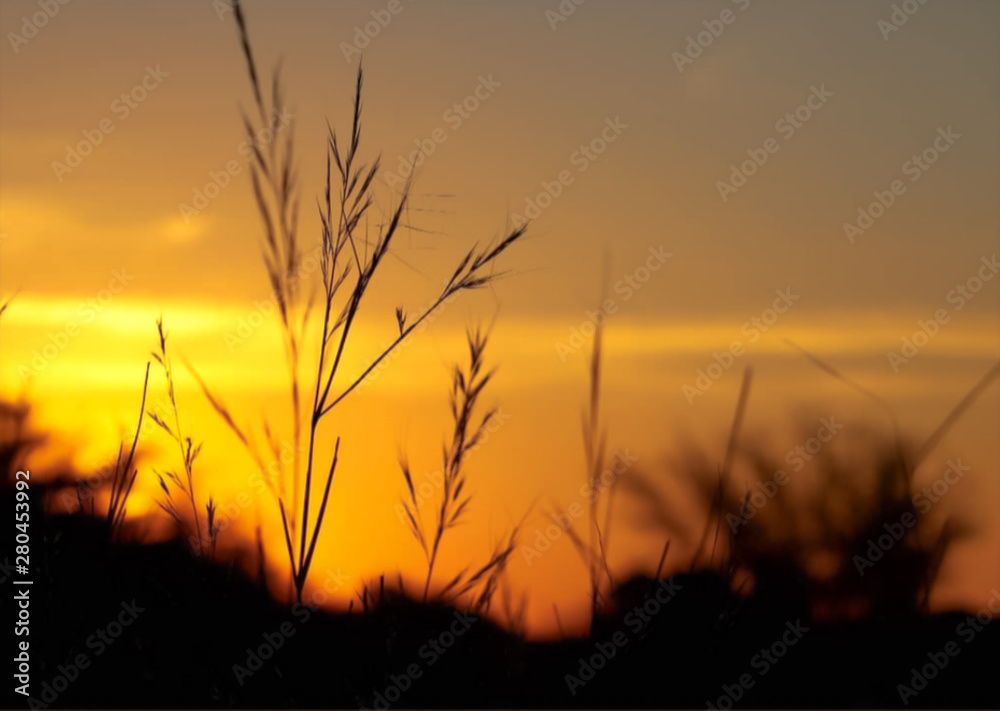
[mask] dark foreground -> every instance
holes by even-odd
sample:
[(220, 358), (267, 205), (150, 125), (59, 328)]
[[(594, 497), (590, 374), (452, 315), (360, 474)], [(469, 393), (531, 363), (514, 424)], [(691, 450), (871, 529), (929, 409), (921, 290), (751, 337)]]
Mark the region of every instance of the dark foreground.
[[(815, 623), (792, 605), (758, 597), (739, 598), (713, 573), (680, 574), (668, 581), (632, 580), (618, 590), (620, 612), (597, 620), (594, 638), (530, 644), (488, 622), (446, 608), (390, 598), (350, 615), (333, 615), (304, 606), (289, 609), (274, 602), (256, 582), (239, 571), (194, 558), (182, 542), (160, 545), (111, 544), (103, 521), (85, 516), (45, 516), (33, 505), (30, 610), (30, 699), (8, 692), (10, 707), (63, 707), (655, 707), (998, 707), (996, 676), (1000, 647), (997, 621), (981, 624), (965, 613), (887, 618), (833, 626)], [(10, 559), (4, 563), (4, 596), (8, 601), (18, 592)], [(3, 503), (13, 509), (12, 492), (4, 486)], [(33, 488), (34, 504), (42, 492)]]

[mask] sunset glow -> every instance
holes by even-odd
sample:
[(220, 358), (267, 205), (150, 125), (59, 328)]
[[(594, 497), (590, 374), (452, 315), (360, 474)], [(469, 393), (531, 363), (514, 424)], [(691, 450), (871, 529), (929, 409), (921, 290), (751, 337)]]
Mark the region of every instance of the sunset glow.
[[(448, 300), (323, 421), (317, 441), (317, 500), (336, 437), (341, 438), (339, 463), (306, 592), (325, 589), (324, 606), (343, 610), (382, 574), (421, 592), (428, 564), (402, 513), (401, 453), (409, 460), (428, 524), (440, 493), (441, 449), (449, 442), (451, 367), (467, 361), (466, 329), (491, 328), (485, 366), (498, 368), (480, 403), (499, 413), (466, 462), (472, 498), (464, 524), (444, 538), (432, 588), (442, 588), (460, 569), (485, 563), (498, 540), (525, 518), (500, 594), (515, 605), (526, 598), (526, 633), (536, 639), (589, 629), (588, 568), (553, 520), (585, 504), (586, 464), (580, 422), (589, 400), (588, 366), (597, 322), (604, 334), (601, 416), (609, 460), (630, 454), (622, 475), (648, 478), (675, 504), (679, 518), (666, 569), (687, 569), (707, 512), (682, 475), (684, 453), (699, 447), (713, 471), (721, 466), (745, 367), (755, 371), (743, 428), (748, 442), (767, 446), (779, 462), (827, 417), (845, 425), (829, 451), (844, 453), (871, 429), (889, 439), (893, 423), (871, 400), (808, 360), (797, 345), (889, 404), (909, 442), (918, 448), (1000, 358), (999, 246), (1000, 5), (983, 2), (930, 3), (885, 41), (877, 23), (892, 10), (882, 2), (587, 2), (553, 24), (548, 3), (402, 2), (360, 52), (357, 37), (386, 2), (248, 2), (259, 69), (268, 82), (278, 57), (290, 110), (274, 137), (257, 137), (264, 152), (293, 136), (300, 202), (299, 247), (307, 273), (297, 297), (322, 303), (319, 261), (328, 124), (349, 138), (355, 76), (362, 53), (365, 77), (362, 158), (383, 157), (374, 206), (357, 233), (375, 241), (412, 172), (411, 204), (361, 309), (332, 391), (341, 392), (400, 332), (393, 309), (415, 316), (431, 305), (464, 255), (531, 219), (525, 236), (496, 262), (497, 281)], [(147, 361), (158, 347), (156, 319), (162, 316), (173, 361), (182, 429), (204, 448), (194, 467), (199, 509), (212, 497), (221, 514), (220, 557), (256, 567), (256, 527), (264, 532), (271, 593), (287, 602), (289, 569), (279, 507), (252, 458), (202, 393), (195, 372), (267, 453), (266, 421), (289, 469), (295, 450), (282, 322), (261, 258), (264, 237), (249, 175), (253, 159), (239, 112), (259, 121), (228, 2), (68, 2), (24, 44), (5, 47), (0, 70), (0, 291), (12, 300), (0, 327), (0, 396), (32, 404), (32, 427), (51, 436), (33, 468), (53, 476), (66, 461), (81, 478), (107, 467), (134, 434)], [(977, 607), (1000, 581), (1000, 390), (994, 384), (975, 401), (917, 468), (915, 481), (934, 481), (956, 457), (972, 468), (934, 516), (961, 509), (974, 523), (944, 562), (933, 605)], [(156, 472), (180, 468), (177, 446), (147, 417), (127, 516), (155, 542), (172, 534)], [(608, 556), (616, 571), (655, 574), (666, 532), (641, 513), (651, 500), (621, 492)], [(313, 394), (322, 308), (302, 345), (303, 417)], [(735, 18), (690, 64), (674, 57), (724, 8)], [(2, 5), (2, 31), (17, 33), (38, 4), (19, 0)], [(152, 363), (147, 411), (169, 413), (164, 374)], [(793, 476), (789, 489), (806, 491), (820, 475), (814, 461)], [(745, 461), (733, 471), (735, 490), (753, 481)], [(497, 602), (490, 617), (510, 627), (509, 613)]]

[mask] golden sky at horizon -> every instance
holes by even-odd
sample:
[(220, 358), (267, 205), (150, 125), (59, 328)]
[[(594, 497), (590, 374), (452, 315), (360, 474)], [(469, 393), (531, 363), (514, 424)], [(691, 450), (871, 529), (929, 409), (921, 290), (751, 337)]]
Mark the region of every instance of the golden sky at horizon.
[[(403, 489), (395, 458), (401, 447), (431, 472), (447, 425), (448, 367), (464, 356), (464, 327), (496, 319), (488, 360), (500, 367), (488, 398), (511, 415), (470, 465), (479, 491), (467, 540), (445, 553), (449, 571), (485, 554), (491, 539), (539, 497), (569, 505), (584, 476), (578, 417), (586, 397), (586, 329), (602, 291), (615, 307), (607, 322), (606, 414), (613, 448), (632, 448), (651, 469), (688, 437), (720, 455), (744, 364), (756, 368), (748, 428), (772, 433), (780, 453), (796, 440), (790, 424), (833, 414), (857, 425), (878, 420), (869, 404), (790, 350), (783, 338), (801, 344), (888, 400), (916, 441), (925, 436), (1000, 356), (1000, 283), (989, 266), (1000, 250), (1000, 5), (973, 0), (926, 4), (886, 40), (877, 24), (891, 16), (892, 2), (723, 0), (700, 3), (589, 0), (554, 28), (546, 14), (557, 1), (485, 3), (400, 0), (400, 9), (363, 50), (366, 76), (363, 151), (393, 172), (417, 144), (439, 138), (419, 168), (408, 222), (366, 306), (346, 367), (354, 373), (393, 335), (395, 306), (415, 311), (431, 301), (456, 260), (474, 243), (490, 240), (542, 193), (558, 192), (501, 265), (512, 272), (488, 291), (464, 295), (346, 405), (329, 430), (343, 433), (345, 450), (318, 569), (341, 567), (357, 580), (397, 566), (418, 577), (423, 559), (392, 509)], [(262, 410), (288, 418), (277, 318), (259, 314), (268, 298), (238, 110), (252, 101), (231, 13), (213, 0), (69, 2), (24, 44), (10, 42), (39, 5), (13, 0), (0, 6), (0, 295), (18, 293), (0, 325), (0, 396), (31, 398), (43, 423), (73, 444), (81, 467), (103, 461), (134, 422), (144, 364), (155, 342), (155, 318), (163, 314), (174, 347), (255, 426)], [(257, 2), (245, 6), (259, 66), (269, 72), (279, 55), (295, 122), (305, 251), (316, 244), (326, 122), (345, 131), (356, 59), (342, 49), (389, 1)], [(994, 384), (935, 453), (924, 475), (961, 453), (975, 463), (981, 495), (956, 494), (984, 523), (973, 550), (956, 556), (942, 598), (967, 601), (1000, 582), (999, 573), (975, 562), (1000, 552), (1000, 517), (986, 503), (1000, 495), (999, 392)], [(205, 446), (204, 485), (220, 497), (237, 495), (246, 482), (228, 471), (249, 466), (177, 359), (182, 407)], [(528, 611), (534, 629), (552, 629), (551, 601), (575, 610), (585, 603), (584, 570), (564, 539), (538, 564), (516, 566), (515, 582), (547, 591)], [(747, 350), (692, 403), (683, 391), (736, 340)], [(678, 70), (675, 54), (726, 10), (733, 19), (700, 55)], [(899, 181), (892, 205), (852, 244), (843, 227)], [(947, 317), (912, 359), (894, 369), (887, 355), (942, 312)], [(624, 537), (617, 555), (624, 566), (658, 555), (642, 531)], [(719, 181), (732, 182), (732, 167), (761, 154), (768, 157), (735, 193), (720, 196)], [(224, 186), (193, 216), (182, 210), (233, 164)], [(101, 142), (68, 173), (67, 149), (99, 133)], [(148, 476), (136, 496), (151, 509), (156, 477)], [(144, 97), (131, 106), (122, 98), (145, 80)], [(768, 312), (789, 289), (795, 298), (784, 312)], [(254, 516), (239, 516), (235, 530), (252, 532)], [(477, 109), (454, 109), (480, 88)], [(914, 158), (931, 149), (936, 160), (924, 170)], [(607, 149), (590, 157), (582, 147), (600, 139)], [(380, 197), (388, 205), (394, 187), (382, 182)], [(162, 381), (154, 371), (150, 391), (162, 396)], [(164, 442), (153, 459), (173, 455)]]

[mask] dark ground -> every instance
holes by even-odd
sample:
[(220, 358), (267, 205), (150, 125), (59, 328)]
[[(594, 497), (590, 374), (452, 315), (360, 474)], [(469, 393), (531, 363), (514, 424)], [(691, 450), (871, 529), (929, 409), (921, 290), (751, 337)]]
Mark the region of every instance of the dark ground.
[[(452, 609), (390, 599), (363, 614), (339, 615), (276, 604), (255, 581), (235, 569), (195, 558), (183, 542), (155, 545), (111, 544), (103, 521), (85, 516), (44, 516), (39, 508), (43, 490), (32, 486), (31, 696), (51, 707), (386, 707), (654, 707), (727, 708), (724, 684), (735, 694), (741, 674), (748, 685), (734, 707), (903, 707), (897, 684), (911, 685), (912, 668), (924, 666), (952, 640), (959, 652), (917, 695), (905, 699), (911, 707), (998, 707), (997, 675), (1000, 638), (995, 620), (970, 638), (966, 613), (897, 617), (835, 625), (813, 624), (803, 612), (761, 598), (737, 598), (715, 572), (675, 576), (672, 597), (644, 621), (628, 611), (648, 600), (670, 596), (669, 588), (635, 578), (618, 589), (621, 612), (597, 620), (594, 639), (572, 639), (557, 643), (528, 643), (484, 620), (458, 621)], [(586, 682), (570, 691), (567, 674), (584, 680), (580, 661), (608, 649), (618, 633), (615, 654)], [(280, 639), (281, 646), (252, 673), (238, 676), (234, 664), (251, 671), (247, 651)], [(788, 632), (789, 651), (773, 664), (755, 655), (774, 644), (800, 620), (800, 633)], [(16, 594), (11, 556), (4, 566), (4, 600)], [(12, 490), (4, 486), (3, 510), (14, 510)], [(11, 707), (29, 706), (26, 698), (7, 692)], [(450, 647), (446, 631), (459, 632)]]

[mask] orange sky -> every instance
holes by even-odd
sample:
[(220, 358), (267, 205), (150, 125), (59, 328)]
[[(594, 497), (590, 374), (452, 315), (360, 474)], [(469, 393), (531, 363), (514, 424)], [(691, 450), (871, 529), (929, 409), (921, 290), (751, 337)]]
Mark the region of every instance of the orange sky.
[[(791, 417), (838, 416), (851, 426), (880, 419), (867, 402), (790, 351), (781, 339), (791, 338), (887, 399), (920, 441), (1000, 355), (1000, 278), (970, 291), (999, 246), (1000, 6), (984, 2), (928, 3), (886, 40), (877, 25), (893, 12), (889, 2), (587, 2), (553, 30), (548, 3), (405, 2), (366, 47), (365, 142), (392, 172), (419, 143), (436, 142), (419, 168), (410, 220), (373, 292), (345, 367), (355, 372), (393, 335), (395, 305), (414, 311), (430, 302), (455, 260), (475, 241), (487, 241), (548, 190), (527, 238), (503, 263), (513, 273), (490, 290), (461, 297), (364, 389), (348, 399), (327, 432), (344, 436), (342, 459), (315, 573), (340, 569), (354, 581), (398, 568), (418, 578), (424, 560), (393, 509), (403, 489), (395, 458), (406, 448), (418, 475), (433, 472), (448, 422), (448, 367), (464, 355), (463, 328), (497, 318), (488, 358), (501, 367), (487, 398), (508, 416), (469, 462), (477, 494), (467, 530), (445, 548), (440, 577), (486, 555), (491, 541), (535, 500), (563, 510), (577, 500), (584, 475), (578, 416), (586, 398), (586, 350), (576, 339), (598, 301), (605, 260), (614, 313), (608, 317), (605, 410), (612, 448), (634, 452), (641, 470), (662, 477), (661, 456), (693, 438), (721, 458), (743, 364), (757, 368), (746, 427), (774, 433), (778, 453), (794, 443)], [(73, 442), (82, 468), (104, 462), (134, 422), (145, 359), (155, 343), (155, 317), (164, 315), (172, 344), (250, 424), (265, 410), (288, 429), (278, 319), (269, 314), (243, 339), (268, 295), (237, 107), (252, 102), (231, 14), (208, 1), (68, 3), (22, 44), (36, 2), (10, 1), (0, 6), (4, 42), (0, 73), (0, 291), (19, 293), (2, 326), (0, 394), (38, 402), (40, 421)], [(287, 93), (294, 110), (303, 200), (302, 241), (311, 248), (318, 234), (311, 199), (322, 188), (324, 120), (345, 129), (356, 57), (342, 47), (389, 2), (250, 2), (246, 9), (260, 64), (283, 58)], [(928, 477), (955, 455), (972, 462), (977, 477), (948, 501), (975, 513), (981, 530), (947, 568), (941, 600), (971, 600), (1000, 581), (994, 562), (1000, 550), (999, 390), (994, 385), (920, 470)], [(585, 573), (568, 540), (560, 540), (538, 560), (513, 564), (515, 591), (532, 590), (529, 619), (536, 631), (552, 629), (554, 601), (568, 620), (586, 604)], [(204, 444), (202, 491), (232, 502), (247, 489), (251, 466), (178, 363), (179, 395), (187, 423)], [(659, 543), (624, 524), (612, 557), (621, 565), (655, 565)], [(947, 319), (912, 359), (894, 369), (887, 355), (942, 310)], [(679, 72), (675, 54), (727, 8), (735, 19)], [(736, 340), (746, 349), (693, 403), (684, 390)], [(843, 227), (896, 182), (894, 203), (852, 244)], [(734, 193), (719, 189), (739, 163), (768, 157)], [(146, 471), (131, 510), (153, 510), (156, 480)], [(214, 177), (234, 172), (196, 216), (186, 211)], [(71, 171), (66, 152), (90, 136), (101, 140)], [(257, 507), (241, 512), (231, 531), (242, 537), (256, 524)], [(275, 506), (266, 500), (259, 509), (280, 551)], [(787, 289), (795, 298), (765, 331), (769, 310)], [(174, 452), (152, 435), (157, 465), (166, 465)], [(476, 110), (455, 109), (479, 87)], [(529, 537), (546, 522), (537, 515), (526, 525)], [(607, 144), (600, 154), (582, 149), (600, 138)], [(154, 372), (152, 396), (163, 397), (162, 380)], [(913, 158), (933, 149), (926, 171)]]

